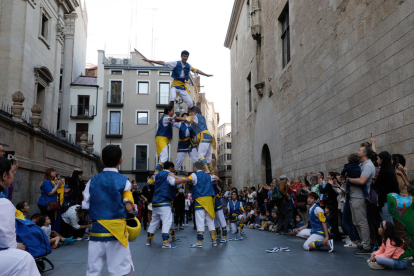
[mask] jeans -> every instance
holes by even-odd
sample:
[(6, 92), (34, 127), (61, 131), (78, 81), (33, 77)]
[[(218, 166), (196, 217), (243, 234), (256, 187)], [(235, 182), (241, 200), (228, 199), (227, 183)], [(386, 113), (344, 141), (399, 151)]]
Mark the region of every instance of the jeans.
[(344, 205), (342, 217), (342, 223), (345, 229), (348, 233), (351, 241), (355, 241), (360, 240), (357, 229), (356, 228), (352, 221), (352, 217), (350, 207), (349, 201), (347, 200)]
[(383, 207), (381, 209), (381, 217), (383, 221), (391, 222), (393, 225), (394, 221), (393, 223), (393, 218), (390, 214), (387, 207), (387, 203), (385, 203)]
[(377, 263), (391, 269), (399, 270), (403, 270), (407, 268), (407, 260), (404, 259), (404, 260), (399, 261), (394, 259), (382, 257), (377, 257), (376, 260)]
[(287, 232), (289, 230), (290, 218), (290, 213), (288, 207), (288, 203), (286, 202), (277, 202), (276, 204), (278, 208), (279, 212), (279, 217), (278, 221), (277, 230), (275, 231), (280, 232), (283, 227), (283, 231)]

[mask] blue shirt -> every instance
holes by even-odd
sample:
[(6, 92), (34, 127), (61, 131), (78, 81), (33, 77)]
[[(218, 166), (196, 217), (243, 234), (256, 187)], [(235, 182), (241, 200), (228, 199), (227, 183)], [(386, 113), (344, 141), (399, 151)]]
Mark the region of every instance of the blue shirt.
[[(38, 205), (46, 206), (48, 201), (49, 202), (57, 202), (57, 195), (56, 191), (52, 196), (47, 195), (55, 188), (55, 185), (51, 182), (52, 181), (46, 180), (42, 183), (41, 188), (41, 194), (38, 201)], [(46, 200), (45, 198), (46, 196)], [(46, 201), (47, 198), (47, 202)]]

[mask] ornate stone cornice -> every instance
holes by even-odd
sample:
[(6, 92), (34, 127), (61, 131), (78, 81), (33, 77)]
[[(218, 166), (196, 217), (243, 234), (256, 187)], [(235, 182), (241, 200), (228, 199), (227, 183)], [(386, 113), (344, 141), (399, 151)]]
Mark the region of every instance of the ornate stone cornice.
[(242, 11), (243, 4), (245, 0), (235, 0), (232, 12), (231, 18), (229, 24), (227, 33), (226, 38), (224, 44), (225, 47), (230, 48), (232, 44), (233, 40), (237, 27), (241, 11)]
[(63, 7), (65, 13), (69, 13), (74, 12), (79, 5), (79, 1), (77, 0), (59, 0), (59, 4)]
[(75, 29), (75, 21), (78, 16), (76, 13), (71, 13), (69, 14), (65, 14), (64, 16), (65, 22), (65, 26), (64, 33), (65, 31), (65, 36), (72, 35), (74, 35)]
[(33, 9), (35, 9), (37, 4), (37, 0), (27, 0), (27, 2), (31, 5)]

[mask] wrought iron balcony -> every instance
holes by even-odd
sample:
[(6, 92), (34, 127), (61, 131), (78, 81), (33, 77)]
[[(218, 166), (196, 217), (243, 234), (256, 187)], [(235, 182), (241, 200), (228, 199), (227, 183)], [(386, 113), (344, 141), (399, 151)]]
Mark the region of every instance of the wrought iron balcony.
[(107, 106), (110, 107), (123, 107), (124, 105), (124, 93), (122, 92), (112, 91), (108, 91), (107, 94)]
[(95, 115), (95, 106), (91, 105), (87, 106), (83, 105), (71, 105), (70, 117), (72, 118), (81, 119), (94, 119)]

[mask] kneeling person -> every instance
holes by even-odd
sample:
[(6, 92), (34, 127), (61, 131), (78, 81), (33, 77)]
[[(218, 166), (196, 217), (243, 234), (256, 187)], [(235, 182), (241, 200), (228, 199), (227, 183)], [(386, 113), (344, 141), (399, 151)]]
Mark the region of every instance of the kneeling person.
[(311, 206), (309, 209), (309, 221), (308, 226), (304, 226), (298, 229), (298, 236), (310, 236), (305, 242), (303, 246), (305, 250), (309, 251), (318, 248), (325, 246), (329, 247), (329, 252), (333, 252), (334, 248), (333, 239), (329, 239), (329, 226), (326, 220), (323, 209), (319, 206), (316, 203), (319, 197), (315, 192), (308, 193), (307, 203)]
[[(238, 229), (237, 224), (239, 224), (240, 230), (240, 234), (243, 235), (245, 234), (243, 230), (244, 226), (245, 217), (246, 217), (244, 213), (243, 203), (242, 202), (237, 200), (237, 194), (234, 190), (231, 195), (231, 199), (229, 202), (227, 206), (228, 212), (228, 219), (230, 223), (230, 227), (232, 234), (236, 234), (239, 232)], [(237, 238), (238, 237), (234, 238), (229, 238), (229, 241), (234, 241), (243, 240), (243, 237)]]

